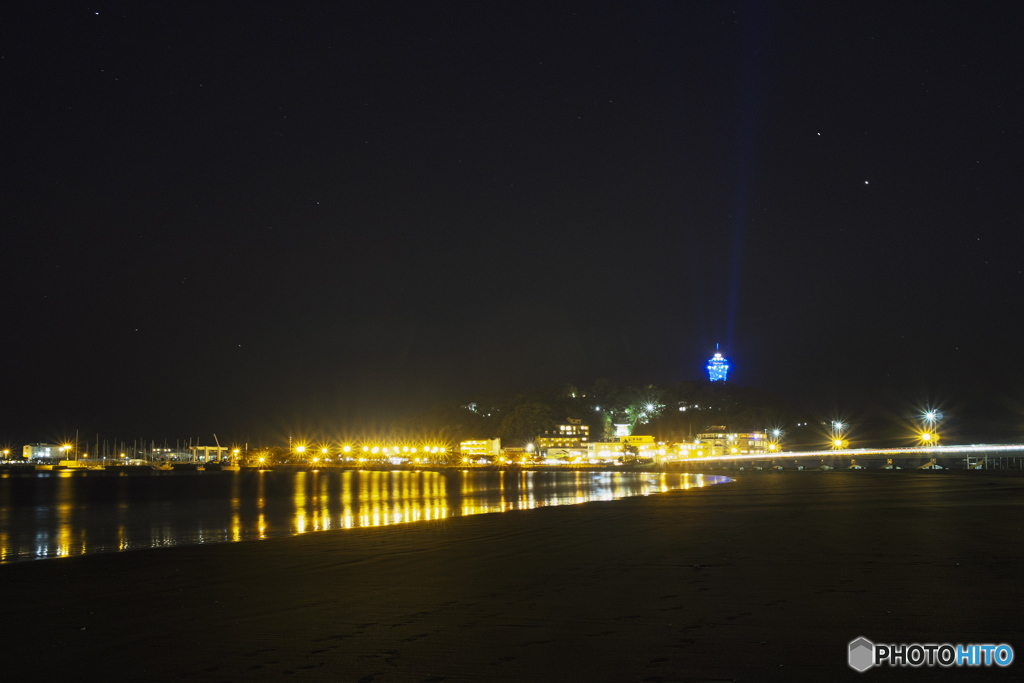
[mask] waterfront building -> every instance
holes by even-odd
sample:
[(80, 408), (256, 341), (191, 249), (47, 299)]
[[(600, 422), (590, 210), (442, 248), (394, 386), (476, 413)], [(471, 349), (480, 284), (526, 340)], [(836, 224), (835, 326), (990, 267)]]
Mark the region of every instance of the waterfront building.
[(473, 458), (490, 457), (497, 457), (501, 452), (501, 441), (499, 437), (494, 439), (474, 440), (461, 441), (460, 446), (460, 453), (465, 457)]
[(619, 438), (623, 444), (632, 445), (640, 449), (646, 450), (655, 447), (657, 444), (654, 436), (648, 435), (630, 435)]
[[(176, 451), (168, 449), (166, 452), (162, 452), (155, 456), (151, 456), (142, 460), (145, 461), (148, 459), (168, 461), (188, 462), (194, 459), (193, 453), (186, 451)], [(144, 452), (142, 455), (146, 455)]]
[[(229, 448), (220, 446), (197, 446), (199, 445), (190, 448), (192, 460), (196, 462), (211, 462), (226, 458)], [(166, 450), (170, 453), (170, 448)]]
[(591, 428), (580, 419), (572, 418), (567, 418), (565, 422), (556, 425), (537, 438), (537, 447), (541, 454), (547, 454), (549, 449), (558, 448), (586, 450)]
[(625, 455), (627, 446), (633, 446), (636, 450), (636, 458), (658, 460), (661, 456), (661, 448), (652, 435), (627, 435), (616, 441), (604, 442), (591, 442), (586, 445), (586, 452), (588, 460), (601, 461), (621, 460)]
[(660, 455), (660, 447), (654, 436), (648, 435), (630, 435), (619, 438), (624, 446), (633, 446), (636, 450), (636, 457), (639, 459), (645, 459), (658, 460)]
[(587, 460), (608, 461), (613, 461), (622, 458), (624, 444), (620, 441), (611, 441), (609, 442), (589, 442), (587, 445)]
[(708, 361), (706, 368), (708, 375), (709, 381), (714, 382), (725, 382), (730, 368), (728, 359), (723, 356), (718, 349), (718, 344), (716, 344), (716, 352)]
[(685, 442), (674, 442), (667, 450), (667, 454), (666, 459), (675, 460), (683, 460), (695, 457), (701, 457), (709, 454), (704, 451), (699, 443), (683, 441)]
[(547, 449), (545, 453), (545, 462), (558, 461), (574, 462), (579, 463), (583, 461), (587, 456), (587, 450), (579, 448), (563, 448), (553, 447)]
[(500, 450), (500, 458), (506, 462), (527, 463), (532, 455), (525, 447), (502, 447)]
[(22, 457), (27, 460), (36, 459), (58, 459), (63, 455), (59, 446), (55, 444), (39, 443), (23, 445), (23, 450)]
[(729, 432), (726, 426), (712, 426), (706, 432), (698, 434), (695, 444), (703, 456), (715, 456), (745, 454), (766, 454), (769, 450), (769, 442), (764, 432), (755, 431), (751, 432)]

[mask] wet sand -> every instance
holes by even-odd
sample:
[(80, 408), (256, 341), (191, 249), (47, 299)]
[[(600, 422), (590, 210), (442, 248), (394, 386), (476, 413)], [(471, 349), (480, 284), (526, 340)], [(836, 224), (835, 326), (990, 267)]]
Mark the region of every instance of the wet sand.
[[(61, 680), (86, 673), (111, 680), (320, 681), (580, 681), (947, 680), (1024, 678), (1024, 545), (1024, 479), (973, 473), (794, 472), (737, 474), (733, 483), (637, 498), (369, 529), (314, 533), (292, 538), (46, 560), (0, 567), (4, 606), (6, 670), (16, 661), (37, 680)], [(1010, 669), (874, 669), (859, 675), (846, 665), (846, 645), (859, 635), (877, 642), (1010, 643), (1019, 659)]]

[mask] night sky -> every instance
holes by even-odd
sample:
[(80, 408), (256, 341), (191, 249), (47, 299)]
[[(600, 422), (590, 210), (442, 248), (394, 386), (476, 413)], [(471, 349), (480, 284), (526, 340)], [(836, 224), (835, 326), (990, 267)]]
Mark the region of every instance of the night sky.
[(710, 2), (6, 3), (0, 30), (3, 255), (1, 437), (16, 444), (98, 432), (104, 437), (262, 439), (309, 427), (340, 430), (365, 419), (385, 420), (438, 402), (560, 382), (697, 380), (717, 341), (735, 365), (729, 379), (807, 405), (830, 405), (853, 414), (874, 402), (942, 404), (951, 415), (996, 416), (1018, 433), (1024, 423), (1022, 47), (1024, 4), (1004, 2)]

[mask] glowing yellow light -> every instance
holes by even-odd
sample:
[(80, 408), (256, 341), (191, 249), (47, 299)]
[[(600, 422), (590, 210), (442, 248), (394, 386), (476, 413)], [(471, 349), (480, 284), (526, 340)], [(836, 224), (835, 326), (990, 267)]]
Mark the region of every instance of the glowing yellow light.
[(351, 447), (349, 445), (345, 445), (342, 449), (342, 450), (344, 453), (348, 453), (351, 451)]
[(300, 454), (305, 452), (306, 450), (306, 446), (304, 445), (299, 445), (294, 448), (295, 452)]
[(380, 452), (380, 451), (379, 447), (375, 446), (371, 448), (371, 452), (374, 454), (376, 454)]
[(321, 448), (321, 454), (325, 454), (325, 455), (329, 453), (329, 449), (325, 447), (323, 448)]

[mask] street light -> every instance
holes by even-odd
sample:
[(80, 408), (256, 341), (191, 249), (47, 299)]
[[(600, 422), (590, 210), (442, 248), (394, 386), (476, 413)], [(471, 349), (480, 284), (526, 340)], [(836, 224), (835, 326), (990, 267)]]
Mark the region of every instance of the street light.
[(840, 450), (848, 447), (849, 442), (845, 437), (845, 431), (848, 427), (848, 425), (840, 421), (831, 421), (831, 448), (834, 450)]
[(936, 445), (939, 439), (938, 426), (943, 417), (942, 413), (933, 408), (928, 408), (920, 415), (921, 425), (917, 435), (918, 441), (923, 446), (931, 446)]

